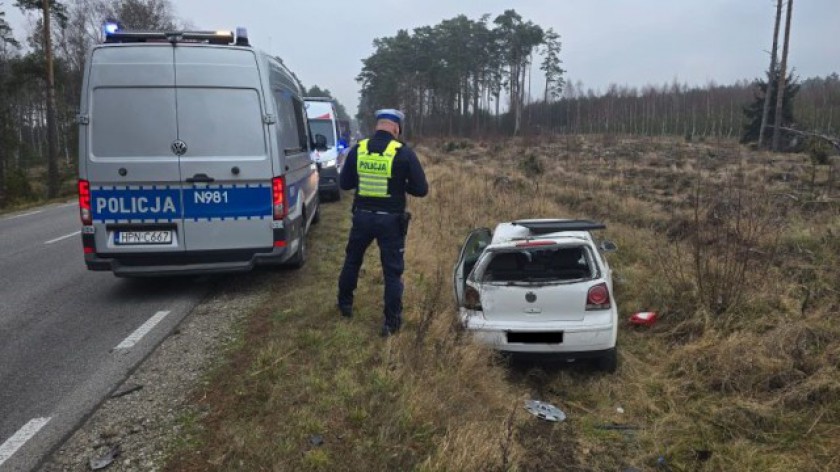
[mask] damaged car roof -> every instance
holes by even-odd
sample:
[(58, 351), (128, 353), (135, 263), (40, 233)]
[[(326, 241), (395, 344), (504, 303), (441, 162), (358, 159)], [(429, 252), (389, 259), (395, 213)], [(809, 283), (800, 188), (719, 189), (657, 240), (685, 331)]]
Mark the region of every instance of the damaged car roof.
[(519, 220), (501, 223), (497, 225), (493, 234), (491, 245), (500, 245), (526, 239), (548, 239), (571, 238), (582, 240), (591, 240), (589, 230), (603, 229), (607, 228), (604, 224), (588, 220), (558, 219), (532, 219), (528, 220)]

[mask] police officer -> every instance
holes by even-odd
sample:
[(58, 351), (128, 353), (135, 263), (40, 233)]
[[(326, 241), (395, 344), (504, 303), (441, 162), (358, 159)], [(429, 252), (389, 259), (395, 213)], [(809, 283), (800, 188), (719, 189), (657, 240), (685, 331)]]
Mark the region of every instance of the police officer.
[(397, 332), (401, 328), (403, 283), (401, 277), (404, 270), (404, 249), (409, 217), (406, 211), (406, 194), (424, 198), (428, 192), (428, 186), (423, 169), (415, 153), (405, 144), (397, 139), (400, 135), (405, 115), (396, 109), (383, 109), (376, 112), (376, 132), (371, 138), (362, 140), (348, 154), (340, 175), (340, 187), (345, 190), (356, 189), (353, 205), (352, 225), (346, 250), (346, 257), (338, 282), (338, 305), (341, 315), (348, 318), (352, 317), (353, 293), (357, 286), (358, 275), (368, 246), (376, 239), (379, 249), (384, 278), (384, 322), (381, 333), (384, 338)]

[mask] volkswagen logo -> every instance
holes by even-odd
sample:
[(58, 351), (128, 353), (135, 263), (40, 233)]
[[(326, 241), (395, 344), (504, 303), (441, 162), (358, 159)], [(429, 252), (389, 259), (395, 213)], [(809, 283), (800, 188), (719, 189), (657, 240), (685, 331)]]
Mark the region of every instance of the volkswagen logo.
[(534, 303), (537, 299), (537, 297), (535, 293), (533, 292), (528, 292), (525, 296), (526, 301), (530, 303)]
[(180, 140), (177, 140), (172, 143), (171, 148), (172, 151), (175, 155), (180, 156), (184, 155), (187, 151), (188, 148), (186, 143)]

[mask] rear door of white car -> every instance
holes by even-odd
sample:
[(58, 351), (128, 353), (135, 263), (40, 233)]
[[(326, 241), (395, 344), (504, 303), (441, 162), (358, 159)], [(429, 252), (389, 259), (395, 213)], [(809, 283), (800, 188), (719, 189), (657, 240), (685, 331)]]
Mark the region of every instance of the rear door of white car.
[(454, 268), (453, 275), (454, 291), (457, 305), (462, 307), (463, 303), (466, 279), (481, 255), (492, 240), (492, 232), (487, 228), (479, 228), (471, 231), (461, 248), (459, 258)]
[[(534, 246), (528, 247), (526, 243), (523, 247), (508, 249), (491, 253), (487, 262), (482, 264), (480, 278), (480, 294), (484, 317), (489, 321), (581, 321), (585, 317), (587, 292), (594, 283), (598, 272), (591, 252), (578, 242), (568, 245)], [(570, 257), (570, 262), (560, 263), (560, 259)]]

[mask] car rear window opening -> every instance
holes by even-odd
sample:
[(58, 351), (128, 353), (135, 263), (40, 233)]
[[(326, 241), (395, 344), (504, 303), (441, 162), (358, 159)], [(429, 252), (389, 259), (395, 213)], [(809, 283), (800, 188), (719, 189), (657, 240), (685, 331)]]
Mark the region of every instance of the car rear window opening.
[(593, 278), (594, 271), (586, 250), (582, 245), (574, 247), (539, 247), (508, 251), (496, 252), (485, 268), (482, 280), (490, 282), (514, 282), (521, 281), (525, 282), (566, 281)]

